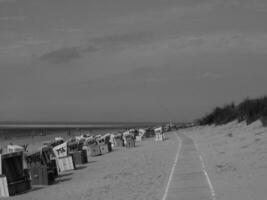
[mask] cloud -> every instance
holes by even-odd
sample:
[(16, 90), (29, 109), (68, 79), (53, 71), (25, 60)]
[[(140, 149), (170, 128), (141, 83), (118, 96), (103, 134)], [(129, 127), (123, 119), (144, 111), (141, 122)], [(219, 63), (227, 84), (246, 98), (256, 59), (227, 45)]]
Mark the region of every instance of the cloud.
[(217, 2), (216, 2), (218, 6), (226, 6), (237, 7), (241, 8), (239, 7), (250, 8), (258, 8), (258, 9), (262, 8), (262, 9), (266, 8), (267, 4), (265, 0), (252, 0), (254, 1), (250, 0), (217, 0)]
[(0, 20), (4, 20), (19, 21), (25, 21), (27, 17), (25, 16), (8, 16), (4, 17), (0, 17)]
[(205, 74), (204, 72), (201, 76), (201, 78), (206, 79), (217, 79), (221, 78), (221, 75), (217, 73), (207, 72)]
[(48, 44), (50, 41), (38, 39), (26, 39), (28, 40), (24, 40), (21, 42), (22, 46), (28, 45), (31, 46)]
[(267, 52), (267, 34), (251, 33), (221, 32), (223, 33), (215, 33), (196, 35), (186, 35), (162, 37), (154, 41), (151, 45), (147, 45), (131, 49), (124, 53), (124, 55), (131, 55), (140, 56), (144, 55), (148, 56), (153, 55), (167, 55), (176, 54), (190, 55), (202, 53), (213, 53), (218, 52), (222, 53), (237, 52), (265, 53)]
[(92, 42), (103, 47), (111, 46), (128, 45), (135, 45), (142, 44), (145, 42), (149, 42), (153, 40), (153, 35), (149, 33), (139, 32), (132, 32), (130, 33), (116, 34), (104, 35), (104, 36), (92, 39)]
[(203, 1), (186, 1), (186, 3), (181, 3), (181, 2), (176, 6), (169, 6), (164, 9), (156, 10), (151, 10), (143, 12), (131, 14), (122, 18), (122, 17), (113, 18), (109, 21), (115, 25), (136, 24), (149, 24), (150, 26), (156, 23), (164, 23), (169, 22), (174, 20), (178, 21), (183, 20), (184, 17), (194, 14), (194, 15), (201, 14), (205, 13), (211, 10), (215, 4), (215, 3), (209, 0), (205, 0)]
[(79, 48), (72, 47), (70, 48), (64, 48), (50, 52), (45, 54), (40, 57), (40, 60), (58, 64), (59, 63), (69, 62), (70, 61), (75, 60), (81, 57), (82, 56), (81, 51)]
[(22, 45), (18, 44), (12, 44), (10, 45), (4, 46), (0, 46), (0, 50), (7, 50), (5, 51), (11, 50), (18, 49), (22, 47)]
[(55, 30), (55, 31), (67, 33), (79, 33), (84, 31), (82, 29), (74, 28), (58, 28), (53, 30)]
[(92, 53), (98, 51), (99, 49), (93, 46), (89, 46), (84, 48), (83, 49), (82, 47), (81, 52), (86, 53)]
[(84, 54), (92, 53), (98, 51), (99, 49), (95, 47), (91, 46), (89, 46), (83, 47), (80, 46), (76, 47), (66, 47), (46, 53), (38, 58), (40, 58), (40, 60), (56, 64), (64, 63), (69, 62), (82, 58)]
[(66, 47), (43, 54), (45, 55), (40, 56), (40, 60), (58, 64), (72, 61), (81, 58), (86, 54), (88, 54), (96, 52), (102, 50), (113, 50), (111, 51), (117, 50), (123, 48), (130, 48), (133, 46), (143, 45), (148, 43), (152, 43), (154, 39), (152, 35), (151, 34), (141, 33), (127, 33), (123, 34), (114, 34), (106, 35), (99, 37), (90, 38), (88, 44), (83, 45), (79, 45), (72, 47)]
[(8, 2), (9, 3), (17, 1), (15, 0), (0, 0), (0, 3), (4, 3)]

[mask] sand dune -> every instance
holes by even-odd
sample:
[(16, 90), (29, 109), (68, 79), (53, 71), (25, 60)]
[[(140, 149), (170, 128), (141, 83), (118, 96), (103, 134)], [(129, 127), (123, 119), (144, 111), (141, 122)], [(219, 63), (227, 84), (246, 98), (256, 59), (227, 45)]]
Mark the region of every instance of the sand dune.
[(262, 200), (266, 199), (267, 171), (267, 128), (263, 127), (259, 120), (248, 126), (244, 123), (232, 122), (228, 124), (216, 127), (214, 126), (199, 127), (186, 130), (185, 133), (191, 136), (196, 141), (208, 167), (208, 172), (214, 185), (218, 200), (232, 200), (230, 199), (239, 200), (251, 200), (253, 199)]

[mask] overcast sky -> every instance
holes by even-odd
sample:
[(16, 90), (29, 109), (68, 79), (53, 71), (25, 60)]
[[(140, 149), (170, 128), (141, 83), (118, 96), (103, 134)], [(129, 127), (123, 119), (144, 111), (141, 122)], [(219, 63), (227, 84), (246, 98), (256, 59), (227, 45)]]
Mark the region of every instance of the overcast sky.
[(197, 118), (208, 112), (215, 106), (233, 101), (238, 102), (247, 96), (254, 97), (266, 94), (267, 88), (267, 0), (262, 0), (0, 0), (0, 120), (94, 121), (160, 121), (164, 120), (187, 121)]

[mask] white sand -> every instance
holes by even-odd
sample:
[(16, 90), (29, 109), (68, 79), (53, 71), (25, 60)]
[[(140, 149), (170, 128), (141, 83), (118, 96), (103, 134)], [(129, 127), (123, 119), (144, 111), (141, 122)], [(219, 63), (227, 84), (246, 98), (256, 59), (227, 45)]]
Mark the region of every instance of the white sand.
[(261, 122), (257, 121), (248, 126), (244, 123), (233, 122), (226, 125), (214, 127), (214, 126), (199, 127), (185, 130), (185, 134), (189, 135), (195, 140), (199, 147), (201, 153), (205, 159), (209, 175), (214, 186), (217, 197), (218, 200), (265, 200), (267, 193), (266, 187), (267, 183), (267, 128), (262, 127)]
[[(22, 194), (11, 198), (12, 199), (68, 199), (113, 200), (149, 199), (158, 200), (162, 198), (177, 148), (178, 142), (173, 134), (170, 134), (169, 140), (157, 143), (152, 140), (144, 141), (135, 148), (130, 149), (122, 148), (118, 148), (114, 152), (98, 157), (93, 157), (90, 163), (86, 164), (84, 168), (70, 172), (59, 178), (56, 184)], [(216, 126), (197, 127), (189, 129), (185, 129), (184, 133), (192, 137), (195, 141), (205, 161), (208, 173), (215, 190), (217, 200), (265, 200), (267, 193), (266, 187), (267, 183), (267, 128), (262, 127), (261, 123), (258, 121), (248, 126), (244, 123), (233, 122), (222, 126)], [(31, 143), (25, 139), (23, 142)]]
[(58, 183), (33, 191), (28, 192), (24, 194), (12, 197), (10, 198), (23, 200), (34, 199), (42, 200), (53, 199), (57, 200), (60, 199), (79, 199), (102, 200), (141, 200), (148, 199), (159, 200), (162, 198), (164, 191), (177, 149), (178, 142), (176, 138), (173, 134), (170, 134), (169, 139), (163, 142), (156, 142), (152, 139), (143, 141), (134, 148), (127, 149), (125, 148), (117, 148), (114, 152), (98, 157), (93, 157), (88, 164), (84, 165), (84, 168), (70, 172), (58, 179)]

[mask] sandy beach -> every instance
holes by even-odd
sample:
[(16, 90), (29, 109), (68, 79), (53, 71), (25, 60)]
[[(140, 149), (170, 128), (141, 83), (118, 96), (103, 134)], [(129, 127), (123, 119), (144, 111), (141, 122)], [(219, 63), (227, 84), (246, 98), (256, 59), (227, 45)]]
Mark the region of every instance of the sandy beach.
[(59, 178), (57, 180), (56, 184), (41, 188), (36, 188), (24, 194), (12, 197), (9, 199), (18, 199), (22, 200), (35, 199), (41, 200), (42, 199), (84, 199), (101, 200), (106, 199), (123, 200), (127, 199), (132, 200), (150, 199), (159, 200), (162, 198), (164, 191), (177, 149), (178, 142), (174, 133), (170, 133), (167, 140), (163, 142), (155, 142), (152, 138), (141, 142), (134, 148), (127, 149), (122, 147), (120, 148), (116, 148), (111, 153), (96, 157), (92, 157), (88, 164), (82, 165), (76, 170), (64, 174)]
[[(165, 190), (177, 150), (179, 142), (176, 136), (176, 132), (169, 132), (167, 141), (157, 142), (152, 138), (137, 143), (136, 147), (128, 149), (123, 147), (117, 147), (111, 153), (96, 157), (91, 157), (88, 164), (79, 166), (77, 170), (67, 172), (61, 175), (53, 185), (44, 187), (35, 187), (30, 191), (26, 193), (12, 197), (11, 199), (72, 199), (88, 199), (97, 200), (108, 199), (121, 200), (126, 199), (133, 200), (150, 199), (161, 200)], [(216, 200), (227, 200), (231, 199), (240, 200), (252, 200), (250, 199), (265, 200), (267, 177), (266, 171), (267, 165), (267, 149), (266, 145), (267, 141), (267, 128), (263, 127), (259, 120), (247, 126), (245, 122), (239, 123), (235, 121), (225, 125), (217, 126), (202, 126), (179, 130), (177, 135), (185, 135), (193, 139), (198, 153), (203, 157), (205, 166), (212, 185), (214, 187)], [(25, 138), (25, 142), (31, 143), (31, 148), (38, 146), (38, 142), (32, 143)], [(177, 170), (182, 166), (180, 162), (182, 158), (178, 158)], [(172, 182), (171, 187), (176, 187), (176, 182)], [(179, 198), (179, 193), (173, 192)], [(177, 180), (176, 176), (173, 180)]]
[(213, 126), (197, 127), (185, 130), (183, 132), (194, 139), (205, 161), (210, 178), (215, 190), (217, 200), (251, 200), (253, 199), (262, 200), (266, 199), (267, 172), (267, 128), (263, 127), (260, 121), (257, 121), (247, 126), (244, 122), (239, 123), (235, 121), (222, 126)]

